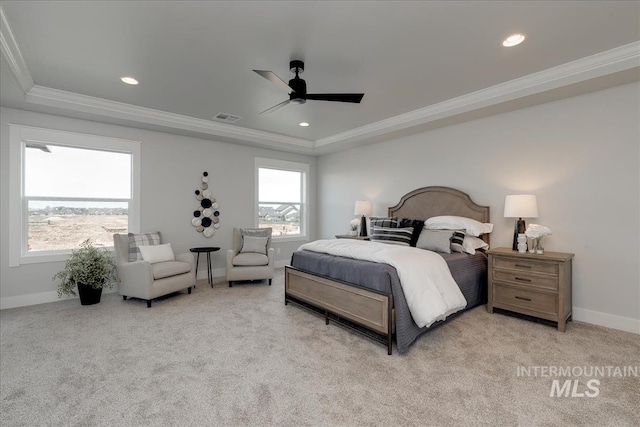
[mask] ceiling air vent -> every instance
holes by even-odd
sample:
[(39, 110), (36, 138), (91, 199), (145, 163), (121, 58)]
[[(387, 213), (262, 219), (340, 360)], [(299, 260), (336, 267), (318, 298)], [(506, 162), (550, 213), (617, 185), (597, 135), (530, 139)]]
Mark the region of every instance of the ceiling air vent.
[(229, 123), (235, 123), (242, 118), (239, 116), (234, 115), (225, 113), (219, 113), (212, 119), (222, 121)]

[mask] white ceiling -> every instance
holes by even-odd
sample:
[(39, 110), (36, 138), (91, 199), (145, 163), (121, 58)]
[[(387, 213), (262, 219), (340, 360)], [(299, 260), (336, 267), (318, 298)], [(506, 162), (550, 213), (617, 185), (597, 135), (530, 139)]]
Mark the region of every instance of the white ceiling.
[[(45, 112), (311, 154), (320, 154), (399, 135), (445, 125), (640, 79), (640, 1), (330, 1), (306, 2), (270, 1), (1, 1), (2, 88), (0, 100), (4, 106)], [(253, 69), (271, 70), (285, 80), (292, 78), (288, 62), (294, 58), (306, 61), (304, 75), (310, 93), (339, 92), (365, 92), (361, 105), (309, 100), (305, 105), (290, 105), (264, 116), (257, 113), (288, 98), (278, 86), (253, 73)], [(502, 39), (516, 31), (528, 35), (523, 45), (507, 49), (501, 46)], [(210, 120), (221, 111), (243, 117), (233, 125)], [(141, 83), (134, 87), (120, 83), (119, 76), (135, 76)], [(305, 129), (297, 125), (303, 120), (312, 124)]]

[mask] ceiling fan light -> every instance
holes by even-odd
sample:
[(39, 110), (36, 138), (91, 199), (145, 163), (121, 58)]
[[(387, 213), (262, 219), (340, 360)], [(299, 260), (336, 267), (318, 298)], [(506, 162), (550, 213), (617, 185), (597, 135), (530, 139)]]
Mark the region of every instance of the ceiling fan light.
[(505, 39), (501, 44), (505, 47), (512, 47), (518, 45), (523, 42), (526, 38), (524, 34), (513, 34)]
[(135, 78), (128, 76), (124, 76), (119, 79), (122, 81), (122, 82), (130, 85), (137, 85), (140, 83)]

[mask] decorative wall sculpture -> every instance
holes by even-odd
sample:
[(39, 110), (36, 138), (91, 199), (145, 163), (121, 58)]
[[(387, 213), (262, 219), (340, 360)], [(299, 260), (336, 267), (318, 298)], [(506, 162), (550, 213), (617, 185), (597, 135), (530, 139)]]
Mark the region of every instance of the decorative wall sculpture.
[(220, 227), (219, 219), (220, 213), (218, 209), (219, 205), (209, 189), (209, 183), (208, 172), (205, 171), (201, 180), (200, 189), (195, 190), (195, 196), (200, 205), (193, 213), (192, 225), (196, 227), (196, 231), (201, 232), (207, 238), (211, 237), (215, 234), (215, 230)]

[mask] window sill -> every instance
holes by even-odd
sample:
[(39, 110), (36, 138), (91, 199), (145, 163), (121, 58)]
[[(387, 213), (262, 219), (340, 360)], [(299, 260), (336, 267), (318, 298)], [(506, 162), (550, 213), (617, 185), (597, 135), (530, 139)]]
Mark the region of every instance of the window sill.
[[(71, 250), (67, 250), (63, 251), (59, 251), (47, 253), (35, 254), (26, 254), (19, 256), (17, 260), (13, 260), (10, 263), (10, 267), (18, 267), (22, 265), (33, 264), (56, 262), (62, 262), (66, 261), (71, 253)], [(114, 247), (110, 247), (106, 249), (108, 249), (112, 252), (114, 251)]]
[(273, 236), (271, 241), (278, 242), (289, 242), (302, 241), (306, 242), (310, 241), (308, 236)]

